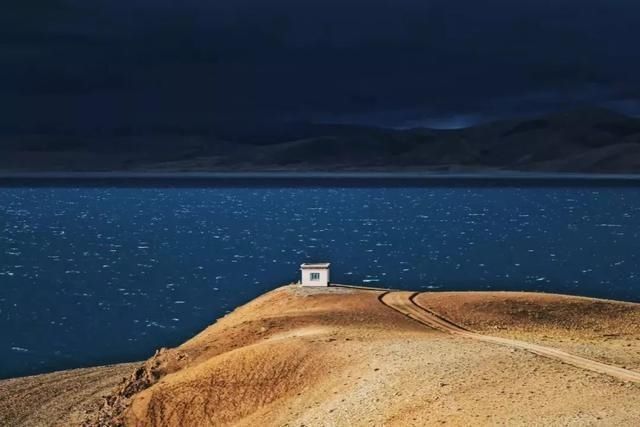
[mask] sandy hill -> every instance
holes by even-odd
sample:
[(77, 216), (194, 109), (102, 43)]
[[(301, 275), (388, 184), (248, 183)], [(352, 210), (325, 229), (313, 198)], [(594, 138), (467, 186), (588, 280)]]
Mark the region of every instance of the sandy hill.
[[(640, 305), (575, 297), (521, 293), (390, 293), (342, 288), (312, 289), (287, 286), (272, 291), (239, 308), (178, 348), (162, 350), (138, 368), (97, 368), (75, 376), (74, 383), (56, 383), (55, 374), (0, 382), (0, 425), (127, 425), (131, 426), (316, 425), (637, 425), (640, 419)], [(452, 325), (468, 334), (549, 349), (559, 353), (544, 357), (522, 346), (482, 341), (437, 327), (427, 327), (420, 316)], [(120, 381), (125, 371), (129, 375), (108, 393), (106, 385), (94, 387), (92, 395), (78, 396), (78, 385), (94, 383), (96, 374), (108, 378), (107, 369)], [(47, 405), (47, 398), (58, 399), (56, 405)], [(74, 408), (75, 419), (68, 416), (69, 408)], [(593, 364), (580, 367), (581, 359)]]

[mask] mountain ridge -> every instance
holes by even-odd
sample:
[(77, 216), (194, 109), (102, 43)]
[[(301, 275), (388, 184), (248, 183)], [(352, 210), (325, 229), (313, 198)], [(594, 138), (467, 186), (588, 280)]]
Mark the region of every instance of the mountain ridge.
[(83, 134), (56, 133), (4, 135), (0, 142), (0, 170), (15, 171), (279, 171), (385, 170), (390, 171), (476, 171), (499, 170), (538, 172), (627, 173), (640, 172), (640, 118), (634, 118), (602, 108), (588, 108), (518, 119), (502, 120), (462, 129), (444, 130), (426, 128), (394, 129), (356, 125), (300, 123), (281, 125), (274, 124), (262, 131), (257, 127), (245, 132), (240, 128), (236, 137), (227, 131), (175, 129), (171, 132), (144, 130), (117, 133)]

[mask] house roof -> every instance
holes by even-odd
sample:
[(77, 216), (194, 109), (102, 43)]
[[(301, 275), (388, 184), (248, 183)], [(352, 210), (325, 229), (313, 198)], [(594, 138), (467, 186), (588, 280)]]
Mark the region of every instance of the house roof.
[(331, 263), (304, 263), (302, 264), (301, 265), (301, 269), (318, 269), (329, 268), (330, 264)]

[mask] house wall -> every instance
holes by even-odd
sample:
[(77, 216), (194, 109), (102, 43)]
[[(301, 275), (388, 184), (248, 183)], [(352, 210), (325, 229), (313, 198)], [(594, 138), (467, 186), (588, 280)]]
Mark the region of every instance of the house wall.
[[(329, 280), (329, 269), (301, 269), (302, 277), (301, 284), (304, 286), (328, 286)], [(320, 273), (320, 280), (314, 281), (310, 280), (311, 273), (315, 273)]]

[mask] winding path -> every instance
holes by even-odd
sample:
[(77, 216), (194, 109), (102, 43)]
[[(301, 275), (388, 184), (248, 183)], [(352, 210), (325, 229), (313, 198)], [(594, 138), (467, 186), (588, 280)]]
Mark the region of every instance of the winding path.
[(485, 335), (469, 331), (434, 313), (428, 309), (417, 304), (414, 299), (419, 293), (405, 292), (385, 292), (379, 299), (385, 305), (426, 326), (448, 333), (463, 337), (510, 347), (522, 349), (541, 356), (554, 359), (576, 367), (611, 376), (621, 380), (640, 383), (640, 373), (570, 354), (554, 348), (511, 339)]

